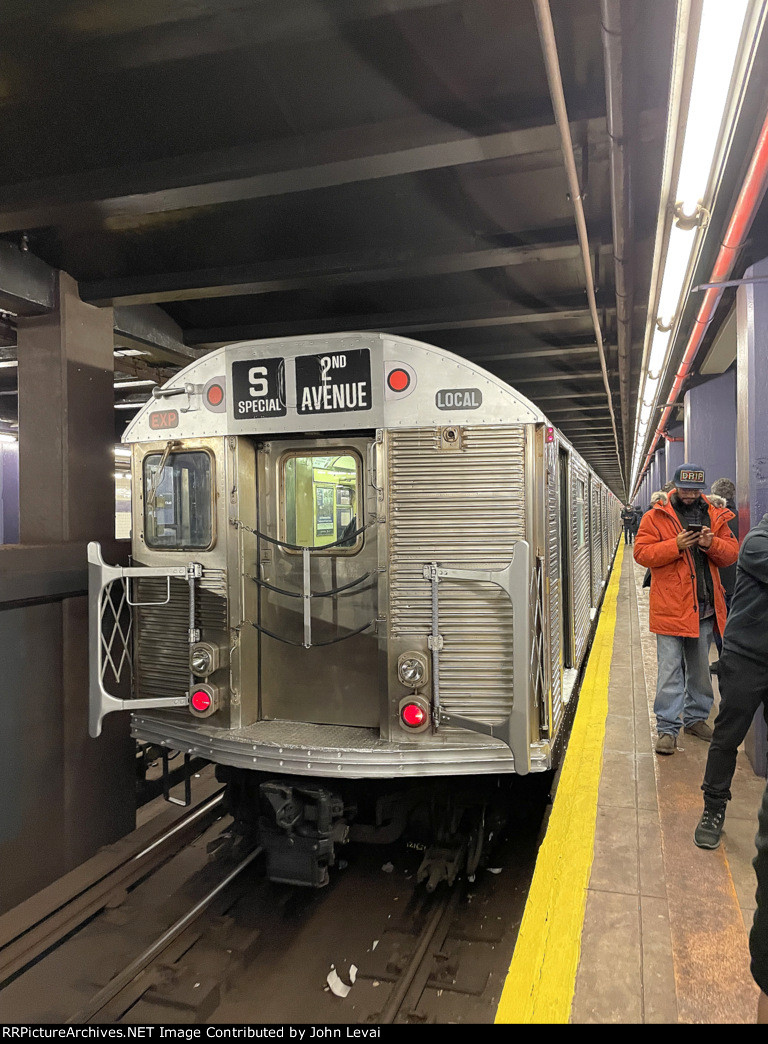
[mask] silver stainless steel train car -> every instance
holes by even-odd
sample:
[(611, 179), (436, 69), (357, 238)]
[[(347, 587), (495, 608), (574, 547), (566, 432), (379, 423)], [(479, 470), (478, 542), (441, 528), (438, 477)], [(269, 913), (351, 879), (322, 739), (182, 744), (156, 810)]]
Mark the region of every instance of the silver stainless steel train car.
[(212, 352), (180, 372), (141, 409), (123, 438), (132, 448), (132, 566), (106, 566), (97, 543), (89, 545), (91, 640), (90, 728), (97, 737), (105, 714), (130, 709), (135, 738), (216, 762), (237, 820), (259, 835), (271, 879), (318, 886), (327, 882), (338, 844), (351, 840), (387, 841), (413, 828), (428, 837), (421, 874), (430, 885), (475, 867), (504, 814), (512, 779), (555, 766), (574, 686), (619, 534), (620, 503), (538, 408), (501, 380), (448, 352), (405, 338), (375, 332), (238, 343)]

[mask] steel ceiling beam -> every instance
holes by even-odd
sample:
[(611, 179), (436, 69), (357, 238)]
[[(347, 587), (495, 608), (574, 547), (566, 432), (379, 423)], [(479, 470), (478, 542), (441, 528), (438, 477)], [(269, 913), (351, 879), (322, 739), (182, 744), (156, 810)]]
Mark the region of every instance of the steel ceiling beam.
[[(426, 115), (382, 124), (370, 124), (249, 147), (149, 161), (132, 166), (92, 170), (0, 187), (0, 234), (50, 225), (162, 213), (302, 192), (384, 178), (543, 153), (553, 153), (551, 166), (558, 166), (559, 136), (553, 124), (478, 136)], [(578, 121), (581, 139), (592, 143), (605, 138), (605, 117)]]
[(383, 313), (327, 317), (319, 317), (315, 319), (209, 328), (192, 328), (185, 331), (186, 344), (211, 348), (218, 347), (240, 340), (308, 335), (319, 333), (370, 330), (392, 333), (414, 333), (435, 330), (508, 326), (589, 319), (589, 309), (567, 307), (543, 309), (532, 312), (512, 312), (509, 305), (499, 305), (462, 309), (430, 309), (402, 314)]
[(184, 344), (182, 331), (176, 322), (158, 307), (153, 305), (143, 305), (134, 307), (117, 307), (113, 308), (114, 318), (115, 343), (127, 347), (134, 347), (144, 350), (150, 348), (152, 357), (160, 361), (184, 366), (197, 359), (201, 353)]
[(575, 355), (592, 354), (596, 352), (594, 341), (584, 344), (573, 344), (520, 351), (511, 349), (501, 352), (485, 354), (474, 354), (474, 348), (470, 349), (453, 348), (449, 350), (478, 365), (483, 366), (491, 362), (516, 362), (521, 360), (538, 359), (562, 359)]
[(392, 253), (391, 257), (384, 257), (382, 251), (281, 260), (250, 265), (229, 266), (186, 272), (160, 273), (79, 283), (81, 298), (95, 304), (131, 305), (262, 294), (298, 290), (316, 290), (325, 288), (421, 278), (495, 268), (573, 260), (579, 257), (579, 245), (571, 239), (547, 242), (540, 230), (529, 234), (491, 237), (497, 239), (517, 240), (513, 245), (477, 245), (485, 237), (474, 237), (441, 246), (439, 250), (421, 255), (412, 250)]
[[(168, 61), (169, 55), (176, 61), (242, 49), (245, 41), (257, 41), (260, 47), (300, 40), (315, 40), (342, 35), (349, 26), (355, 23), (436, 7), (453, 5), (452, 0), (326, 0), (321, 4), (309, 4), (304, 0), (278, 0), (272, 3), (262, 0), (256, 5), (190, 5), (188, 17), (168, 18), (168, 7), (149, 4), (137, 19), (138, 28), (126, 28), (110, 41), (109, 56), (117, 68), (135, 68)], [(101, 44), (101, 34), (93, 34)]]
[(547, 411), (549, 415), (565, 414), (569, 416), (576, 414), (597, 413), (604, 413), (608, 416), (607, 408), (604, 404), (592, 406), (577, 406), (557, 407), (551, 408)]
[[(600, 398), (604, 399), (604, 392), (583, 392), (574, 390), (569, 393), (574, 399), (591, 398)], [(553, 400), (561, 402), (570, 395), (556, 394), (558, 395), (540, 395), (536, 396), (536, 402), (543, 401), (551, 401)], [(608, 409), (603, 403), (600, 408)]]
[[(50, 313), (58, 307), (58, 274), (56, 270), (27, 250), (21, 249), (10, 242), (0, 241), (0, 310), (6, 310), (21, 318)], [(182, 330), (171, 317), (154, 305), (112, 309), (116, 344), (150, 351), (157, 360), (184, 366), (199, 357), (200, 353), (184, 345)], [(1, 320), (0, 325), (0, 347), (11, 347), (16, 345), (15, 331), (9, 320)]]
[(0, 241), (0, 309), (18, 316), (26, 317), (45, 314), (54, 310), (57, 299), (56, 271), (28, 251), (21, 249), (11, 242)]
[[(514, 375), (509, 377), (508, 383), (513, 387), (520, 384), (529, 384), (559, 382), (566, 384), (573, 380), (602, 380), (602, 375), (599, 370), (594, 371), (589, 370), (567, 373), (554, 373), (527, 375)], [(507, 380), (506, 375), (502, 379)]]

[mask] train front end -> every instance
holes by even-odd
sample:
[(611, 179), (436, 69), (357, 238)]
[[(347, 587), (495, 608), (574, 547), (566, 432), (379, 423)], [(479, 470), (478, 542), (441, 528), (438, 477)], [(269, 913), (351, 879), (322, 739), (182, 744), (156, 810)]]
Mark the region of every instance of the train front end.
[(232, 813), (265, 847), (270, 878), (315, 886), (325, 884), (339, 844), (351, 840), (387, 840), (403, 832), (426, 801), (453, 828), (461, 854), (425, 862), (424, 876), (433, 884), (471, 866), (481, 855), (488, 805), (503, 778), (549, 769), (561, 710), (551, 676), (563, 663), (546, 625), (554, 550), (547, 515), (547, 423), (531, 404), (499, 380), (440, 349), (381, 334), (347, 334), (227, 346), (200, 359), (158, 390), (125, 432), (132, 449), (132, 564), (122, 568), (104, 564), (98, 544), (89, 546), (91, 619), (91, 734), (98, 736), (105, 713), (128, 709), (136, 739), (216, 763), (229, 788)]

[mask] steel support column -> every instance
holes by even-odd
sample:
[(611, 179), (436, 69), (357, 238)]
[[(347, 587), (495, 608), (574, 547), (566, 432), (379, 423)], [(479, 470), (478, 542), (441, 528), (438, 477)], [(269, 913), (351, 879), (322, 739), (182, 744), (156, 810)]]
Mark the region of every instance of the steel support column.
[(670, 425), (667, 433), (670, 438), (665, 443), (664, 449), (665, 459), (665, 484), (673, 481), (676, 469), (685, 462), (684, 424)]
[[(741, 284), (737, 292), (737, 340), (736, 495), (741, 539), (768, 511), (768, 412), (765, 407), (768, 397), (768, 283)], [(745, 750), (757, 775), (768, 776), (768, 746), (765, 721), (761, 710), (756, 714), (745, 742)], [(745, 278), (768, 277), (768, 257), (748, 268), (744, 274)]]
[(699, 465), (705, 469), (707, 488), (718, 478), (727, 478), (735, 482), (736, 470), (736, 371), (731, 370), (713, 379), (688, 390), (684, 397), (684, 429), (686, 462)]
[(651, 487), (649, 491), (649, 500), (652, 493), (661, 489), (664, 481), (662, 478), (663, 448), (656, 451), (653, 458), (650, 470), (651, 480)]
[(98, 742), (88, 736), (87, 539), (114, 541), (113, 312), (81, 303), (73, 279), (57, 273), (55, 309), (49, 314), (18, 319), (20, 520), (20, 546), (0, 548), (0, 654), (10, 695), (0, 738), (0, 762), (4, 767), (4, 815), (0, 815), (0, 910), (8, 909), (132, 829), (135, 819), (134, 750), (125, 715), (115, 715)]

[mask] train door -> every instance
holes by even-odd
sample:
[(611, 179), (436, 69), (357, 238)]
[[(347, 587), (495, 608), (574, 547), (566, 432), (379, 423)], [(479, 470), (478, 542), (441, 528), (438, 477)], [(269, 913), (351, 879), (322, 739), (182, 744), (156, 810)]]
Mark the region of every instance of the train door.
[(569, 456), (568, 451), (560, 447), (558, 454), (558, 471), (560, 515), (560, 565), (561, 587), (561, 619), (562, 623), (561, 640), (563, 667), (570, 667), (574, 664), (573, 642), (572, 565), (570, 530), (571, 504), (570, 505)]
[(376, 631), (378, 566), (376, 504), (367, 471), (373, 438), (359, 437), (273, 441), (258, 448), (257, 533), (259, 569), (253, 580), (257, 587), (256, 624), (259, 636), (259, 717), (322, 724), (375, 727), (379, 725), (378, 642)]

